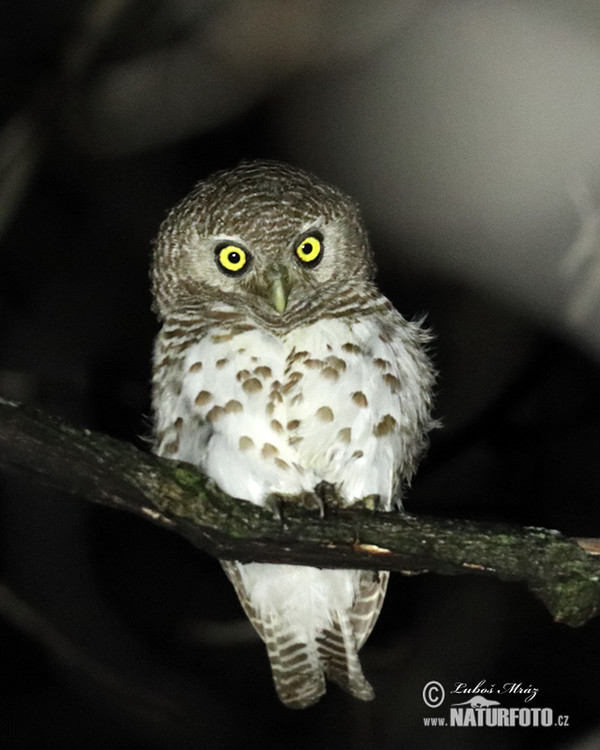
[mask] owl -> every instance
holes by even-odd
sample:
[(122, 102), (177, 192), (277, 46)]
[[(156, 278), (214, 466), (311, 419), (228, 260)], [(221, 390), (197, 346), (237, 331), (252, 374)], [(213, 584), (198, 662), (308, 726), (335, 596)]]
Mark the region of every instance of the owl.
[[(272, 161), (252, 161), (202, 180), (167, 216), (156, 239), (152, 272), (154, 304), (162, 326), (155, 345), (153, 379), (154, 449), (158, 455), (193, 463), (230, 495), (263, 507), (273, 496), (305, 495), (325, 486), (333, 487), (345, 507), (368, 500), (387, 512), (400, 505), (401, 489), (410, 481), (432, 425), (431, 396), (434, 373), (426, 352), (429, 335), (419, 324), (405, 320), (373, 284), (374, 268), (368, 240), (357, 206), (347, 195), (300, 169)], [(245, 611), (267, 648), (276, 691), (283, 704), (293, 708), (308, 707), (324, 695), (327, 678), (364, 701), (375, 696), (357, 658), (379, 615), (390, 574), (292, 565), (221, 561)]]

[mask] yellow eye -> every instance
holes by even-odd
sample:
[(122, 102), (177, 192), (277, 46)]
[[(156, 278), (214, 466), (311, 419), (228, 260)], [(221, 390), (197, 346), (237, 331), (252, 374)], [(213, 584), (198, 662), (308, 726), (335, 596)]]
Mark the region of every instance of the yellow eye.
[(296, 256), (301, 262), (309, 267), (314, 267), (320, 262), (323, 250), (323, 238), (320, 234), (314, 233), (304, 238), (297, 246), (295, 250)]
[(243, 271), (246, 267), (250, 258), (244, 249), (236, 245), (230, 244), (225, 244), (217, 247), (216, 252), (216, 259), (220, 269), (225, 273), (231, 275), (235, 275)]

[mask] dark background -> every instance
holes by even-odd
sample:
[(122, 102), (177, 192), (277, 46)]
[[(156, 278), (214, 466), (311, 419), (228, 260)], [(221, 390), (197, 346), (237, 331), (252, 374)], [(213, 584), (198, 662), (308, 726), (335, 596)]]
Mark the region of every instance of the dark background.
[[(599, 390), (596, 261), (600, 249), (594, 201), (598, 147), (592, 114), (600, 105), (580, 74), (600, 61), (599, 19), (588, 2), (570, 16), (558, 4), (456, 3), (383, 2), (371, 10), (361, 3), (278, 0), (243, 2), (25, 2), (3, 2), (0, 12), (0, 393), (144, 447), (150, 432), (150, 357), (157, 325), (150, 308), (148, 273), (151, 241), (167, 209), (207, 173), (253, 157), (279, 158), (308, 168), (354, 194), (364, 206), (385, 292), (408, 317), (428, 312), (440, 374), (437, 411), (445, 426), (437, 433), (406, 503), (409, 511), (546, 526), (577, 536), (600, 536)], [(369, 748), (581, 748), (598, 746), (599, 620), (576, 630), (557, 624), (522, 586), (476, 577), (393, 576), (382, 616), (361, 657), (378, 699), (362, 705), (332, 687), (318, 706), (296, 714), (276, 702), (264, 649), (246, 621), (218, 563), (179, 538), (140, 520), (34, 486), (21, 478), (2, 476), (0, 483), (0, 620), (0, 742), (9, 749), (52, 747), (117, 749), (210, 747)], [(515, 683), (540, 691), (530, 704), (571, 716), (568, 729), (444, 729), (423, 727), (423, 717), (448, 715), (424, 706), (421, 689), (431, 679), (446, 686)], [(571, 78), (581, 86), (580, 99), (565, 100)], [(546, 56), (567, 61), (557, 74)], [(525, 705), (515, 696), (502, 705)]]

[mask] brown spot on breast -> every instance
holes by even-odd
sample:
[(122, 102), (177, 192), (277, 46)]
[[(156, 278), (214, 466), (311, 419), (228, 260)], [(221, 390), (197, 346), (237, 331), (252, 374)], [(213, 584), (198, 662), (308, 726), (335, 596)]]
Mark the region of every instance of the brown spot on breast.
[(225, 414), (225, 410), (222, 406), (215, 405), (211, 409), (206, 415), (207, 421), (214, 422), (221, 418)]
[(325, 367), (320, 373), (324, 378), (332, 380), (336, 380), (339, 378), (339, 374), (337, 370), (332, 367)]
[(352, 454), (352, 458), (357, 459), (362, 458), (364, 454), (362, 450), (357, 450)]
[(262, 365), (254, 369), (253, 373), (257, 375), (262, 378), (267, 378), (272, 376), (272, 371), (270, 367)]
[(345, 361), (338, 357), (331, 355), (326, 358), (327, 364), (340, 372), (345, 371), (347, 366)]
[(255, 377), (250, 377), (244, 381), (242, 386), (243, 390), (249, 393), (255, 393), (259, 391), (263, 388), (261, 381)]
[(305, 359), (309, 357), (309, 352), (304, 350), (303, 351), (295, 352), (295, 347), (290, 353), (287, 358), (290, 362), (294, 362), (301, 359)]
[(240, 382), (242, 382), (246, 380), (250, 377), (250, 372), (246, 369), (244, 369), (239, 371), (236, 375), (236, 379)]
[(381, 358), (374, 358), (374, 363), (378, 368), (383, 370), (387, 369), (390, 365), (389, 361), (386, 360)]
[(298, 393), (293, 396), (290, 402), (291, 405), (298, 405), (302, 403), (304, 398), (304, 397), (302, 393)]
[(348, 342), (342, 345), (342, 350), (348, 353), (353, 354), (361, 354), (362, 352), (361, 347), (353, 343)]
[(306, 368), (313, 369), (321, 369), (324, 365), (324, 361), (317, 359), (312, 358), (304, 360), (304, 364)]
[(211, 400), (212, 396), (211, 392), (205, 390), (201, 390), (197, 395), (195, 401), (196, 405), (201, 406), (205, 405)]
[(283, 403), (283, 397), (280, 391), (273, 391), (275, 392), (271, 392), (270, 397), (271, 401), (275, 404), (279, 404)]
[(222, 358), (218, 360), (217, 359), (216, 365), (217, 369), (221, 369), (227, 364), (229, 360), (226, 358)]
[(332, 422), (334, 418), (333, 412), (331, 408), (327, 406), (322, 406), (317, 410), (315, 414), (318, 419), (324, 422)]
[(225, 413), (238, 413), (243, 411), (243, 405), (238, 400), (232, 399), (226, 403), (225, 408)]
[(175, 429), (179, 431), (182, 428), (183, 424), (183, 418), (181, 417), (179, 417), (175, 420), (174, 425)]
[(280, 389), (283, 394), (289, 393), (300, 380), (303, 376), (303, 374), (298, 372), (294, 372), (290, 375), (289, 379)]
[(282, 459), (278, 457), (277, 456), (274, 460), (275, 463), (280, 469), (285, 470), (289, 470), (289, 467), (290, 468), (288, 463)]
[(395, 419), (391, 414), (386, 414), (382, 419), (373, 429), (373, 434), (377, 437), (382, 437), (390, 434), (396, 429), (397, 423)]
[(351, 440), (351, 427), (341, 429), (338, 433), (337, 438), (338, 442), (339, 441), (346, 444), (349, 444)]
[(390, 373), (383, 374), (383, 379), (385, 383), (391, 390), (394, 394), (400, 390), (400, 383), (399, 379)]
[(271, 458), (277, 455), (279, 451), (278, 451), (277, 447), (269, 443), (264, 443), (261, 451), (261, 455), (265, 458)]
[(189, 371), (191, 373), (195, 373), (201, 371), (202, 367), (203, 367), (202, 362), (195, 362), (190, 366)]
[(353, 402), (358, 406), (363, 408), (368, 406), (368, 401), (366, 396), (362, 391), (358, 391), (353, 393), (351, 397)]
[(285, 427), (289, 430), (293, 430), (297, 429), (300, 425), (300, 420), (296, 419), (289, 421)]
[(173, 441), (172, 441), (166, 445), (164, 449), (166, 453), (171, 454), (172, 454), (176, 453), (179, 448), (179, 440), (177, 439)]
[(272, 416), (274, 412), (275, 408), (275, 404), (271, 401), (266, 406), (266, 410), (265, 408), (266, 413), (268, 416)]
[(283, 427), (281, 423), (277, 420), (273, 419), (270, 423), (271, 428), (276, 432), (280, 433), (283, 431)]
[(254, 442), (251, 437), (245, 436), (241, 436), (239, 439), (239, 449), (243, 451), (247, 451), (254, 447)]
[(293, 437), (288, 438), (288, 443), (291, 447), (292, 446), (302, 441), (304, 439), (303, 438), (299, 436), (295, 436)]

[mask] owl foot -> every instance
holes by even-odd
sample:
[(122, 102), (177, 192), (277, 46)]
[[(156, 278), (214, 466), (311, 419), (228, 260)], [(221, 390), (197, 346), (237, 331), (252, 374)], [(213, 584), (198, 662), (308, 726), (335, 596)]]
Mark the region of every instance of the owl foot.
[(284, 520), (283, 515), (284, 496), (276, 493), (270, 493), (264, 500), (264, 508), (272, 514), (274, 520), (280, 522), (283, 526)]
[(339, 500), (334, 487), (323, 481), (315, 488), (314, 492), (305, 492), (295, 495), (288, 495), (280, 493), (271, 493), (265, 500), (265, 507), (272, 512), (275, 519), (284, 522), (285, 508), (289, 506), (318, 511), (320, 518), (324, 517), (326, 505), (330, 497)]
[(335, 508), (343, 507), (344, 503), (335, 485), (325, 481), (321, 481), (314, 489), (315, 496), (321, 501), (323, 508), (323, 512), (321, 515), (323, 518), (325, 507)]
[(368, 510), (374, 512), (382, 509), (382, 500), (380, 494), (372, 494), (356, 500), (351, 504), (353, 508)]
[(323, 518), (325, 514), (325, 505), (322, 497), (318, 492), (318, 488), (316, 488), (314, 493), (307, 492), (298, 497), (300, 507), (310, 510), (317, 510), (320, 518)]

